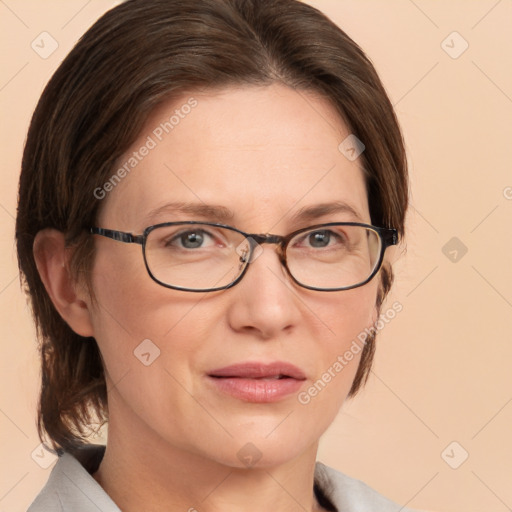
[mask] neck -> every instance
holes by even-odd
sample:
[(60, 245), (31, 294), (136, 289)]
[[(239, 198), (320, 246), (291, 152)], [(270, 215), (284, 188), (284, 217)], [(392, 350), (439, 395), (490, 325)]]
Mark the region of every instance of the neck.
[(126, 428), (111, 422), (109, 426), (108, 443), (104, 457), (94, 477), (123, 512), (146, 510), (152, 512), (221, 512), (239, 511), (256, 512), (272, 510), (276, 512), (316, 512), (321, 510), (314, 496), (313, 487), (317, 443), (291, 461), (270, 467), (239, 468), (220, 463), (182, 448), (173, 446), (151, 433), (141, 436), (133, 424)]

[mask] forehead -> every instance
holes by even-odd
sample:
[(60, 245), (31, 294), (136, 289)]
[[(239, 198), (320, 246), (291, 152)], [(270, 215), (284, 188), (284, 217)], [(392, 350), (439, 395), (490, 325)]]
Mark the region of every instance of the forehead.
[[(222, 206), (232, 214), (232, 223), (247, 229), (265, 230), (268, 226), (284, 221), (299, 210), (325, 203), (339, 202), (347, 204), (359, 214), (362, 220), (370, 221), (361, 158), (349, 161), (339, 149), (340, 143), (351, 133), (329, 102), (309, 92), (294, 90), (282, 85), (275, 84), (267, 87), (242, 87), (187, 94), (159, 106), (149, 118), (138, 139), (120, 160), (114, 172), (124, 168), (123, 176), (108, 193), (99, 219), (103, 224), (122, 229), (139, 230), (152, 222), (179, 220), (179, 212), (161, 208), (168, 203), (179, 203)], [(161, 210), (160, 218), (151, 219), (149, 213)]]

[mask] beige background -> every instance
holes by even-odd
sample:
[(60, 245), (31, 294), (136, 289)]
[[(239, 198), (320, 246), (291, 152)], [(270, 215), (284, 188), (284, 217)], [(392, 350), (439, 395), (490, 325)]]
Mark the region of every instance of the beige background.
[[(447, 512), (500, 512), (512, 509), (512, 389), (511, 380), (512, 342), (510, 331), (512, 315), (512, 174), (511, 170), (512, 100), (512, 2), (508, 0), (443, 1), (419, 0), (308, 0), (330, 16), (363, 47), (377, 67), (393, 101), (404, 130), (411, 165), (412, 205), (408, 221), (407, 250), (396, 263), (397, 280), (388, 307), (397, 299), (404, 308), (381, 332), (374, 372), (365, 391), (345, 407), (321, 443), (320, 460), (362, 480), (397, 501), (419, 509)], [(104, 12), (118, 2), (110, 0), (1, 0), (0, 5), (2, 72), (0, 78), (1, 134), (0, 241), (0, 289), (2, 389), (0, 403), (1, 454), (0, 512), (24, 511), (49, 475), (51, 459), (39, 452), (34, 420), (38, 385), (38, 367), (32, 323), (19, 285), (13, 240), (17, 182), (24, 139), (29, 119), (44, 85), (77, 38)], [(45, 30), (59, 43), (55, 52), (43, 60), (30, 46)]]

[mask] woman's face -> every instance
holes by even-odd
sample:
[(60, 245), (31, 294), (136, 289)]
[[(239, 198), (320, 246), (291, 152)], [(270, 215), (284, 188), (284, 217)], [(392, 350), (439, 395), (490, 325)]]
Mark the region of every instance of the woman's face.
[[(110, 434), (149, 446), (179, 450), (233, 467), (256, 463), (266, 467), (288, 461), (310, 449), (333, 420), (350, 389), (361, 356), (352, 343), (374, 321), (378, 278), (354, 290), (331, 292), (310, 291), (293, 284), (280, 263), (274, 245), (264, 244), (240, 283), (230, 289), (207, 293), (194, 293), (164, 288), (151, 279), (145, 268), (140, 247), (97, 236), (95, 241), (97, 249), (92, 279), (98, 305), (90, 308), (94, 333), (104, 359), (109, 390)], [(284, 235), (301, 228), (325, 222), (356, 221), (371, 223), (360, 159), (348, 159), (337, 147), (350, 134), (327, 101), (278, 85), (265, 87), (247, 87), (187, 95), (155, 110), (134, 146), (118, 164), (130, 170), (106, 195), (98, 223), (100, 227), (140, 234), (147, 226), (164, 222), (195, 220), (226, 223), (246, 232)], [(219, 207), (232, 213), (226, 219), (204, 205)], [(290, 373), (294, 379), (271, 379), (278, 373)], [(317, 208), (334, 203), (351, 208)], [(310, 209), (310, 216), (296, 216)], [(348, 350), (354, 357), (350, 360), (344, 356)], [(307, 391), (317, 382), (316, 391)]]

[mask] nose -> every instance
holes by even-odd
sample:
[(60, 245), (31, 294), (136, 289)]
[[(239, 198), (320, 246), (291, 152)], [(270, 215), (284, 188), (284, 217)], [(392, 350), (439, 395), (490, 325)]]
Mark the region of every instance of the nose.
[(300, 301), (297, 295), (296, 287), (292, 282), (280, 261), (274, 245), (261, 245), (255, 252), (256, 256), (250, 264), (241, 282), (231, 289), (232, 297), (228, 311), (228, 322), (232, 329), (238, 332), (243, 332), (255, 335), (261, 339), (270, 339), (293, 331), (301, 319)]

